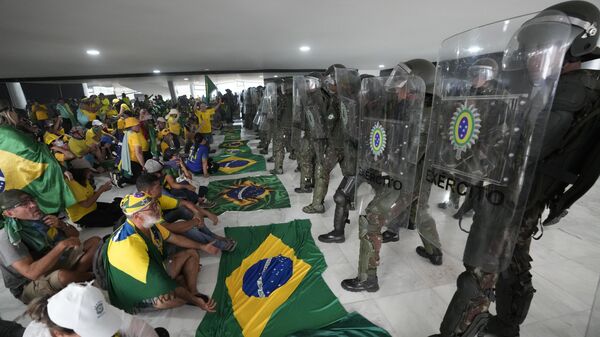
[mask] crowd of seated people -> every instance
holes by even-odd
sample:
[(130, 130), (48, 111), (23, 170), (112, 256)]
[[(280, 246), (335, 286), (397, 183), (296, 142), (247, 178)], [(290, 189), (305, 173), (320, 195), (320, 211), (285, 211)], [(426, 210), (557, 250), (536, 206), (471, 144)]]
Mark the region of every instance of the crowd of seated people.
[[(63, 183), (73, 196), (72, 201), (55, 213), (44, 214), (34, 192), (11, 188), (0, 193), (0, 267), (5, 285), (14, 297), (29, 306), (28, 312), (34, 321), (25, 329), (14, 323), (0, 320), (0, 331), (10, 336), (41, 336), (96, 336), (90, 332), (100, 329), (129, 336), (169, 336), (166, 330), (153, 328), (131, 315), (139, 312), (172, 308), (186, 304), (214, 312), (217, 305), (214, 300), (199, 292), (196, 285), (201, 266), (200, 255), (235, 250), (237, 242), (212, 232), (208, 227), (219, 223), (218, 217), (209, 210), (215, 204), (206, 198), (207, 188), (193, 182), (193, 174), (207, 175), (214, 170), (209, 161), (212, 124), (221, 106), (220, 99), (210, 105), (195, 99), (179, 100), (175, 103), (145, 96), (143, 101), (132, 101), (125, 94), (113, 99), (101, 94), (81, 99), (60, 99), (50, 103), (30, 102), (25, 109), (16, 109), (4, 102), (0, 102), (0, 130), (7, 128), (30, 140), (43, 144), (40, 156), (46, 155), (60, 165), (58, 172), (48, 170), (43, 174), (54, 174), (47, 181)], [(81, 305), (81, 311), (90, 310), (90, 297), (106, 301), (96, 287), (105, 289), (111, 303), (105, 302), (104, 309), (112, 318), (98, 321), (80, 321), (74, 316), (66, 318), (59, 306)], [(109, 227), (113, 233), (102, 238), (95, 236), (84, 241), (79, 238), (80, 228)], [(130, 194), (117, 192), (126, 184), (135, 185), (137, 192)], [(116, 197), (107, 198), (105, 194), (111, 190)], [(78, 296), (85, 300), (77, 302)]]

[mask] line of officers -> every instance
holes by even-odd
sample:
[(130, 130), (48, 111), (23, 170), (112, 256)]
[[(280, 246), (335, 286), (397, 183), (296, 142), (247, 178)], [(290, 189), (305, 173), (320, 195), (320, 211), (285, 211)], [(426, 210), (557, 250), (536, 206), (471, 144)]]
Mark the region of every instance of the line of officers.
[[(285, 153), (298, 160), (300, 183), (296, 193), (312, 193), (312, 202), (301, 210), (308, 214), (325, 212), (324, 202), (333, 168), (339, 164), (343, 178), (333, 197), (335, 203), (333, 230), (317, 237), (323, 243), (343, 243), (350, 210), (356, 209), (360, 246), (357, 277), (342, 280), (344, 290), (376, 292), (379, 288), (377, 273), (382, 243), (398, 241), (401, 228), (417, 229), (423, 243), (415, 252), (435, 265), (441, 265), (443, 256), (438, 227), (455, 240), (459, 228), (468, 234), (462, 259), (466, 270), (458, 276), (457, 287), (440, 327), (440, 336), (519, 336), (519, 325), (525, 320), (535, 290), (532, 285), (530, 244), (542, 228), (542, 214), (546, 208), (551, 210), (543, 225), (554, 224), (567, 214), (567, 209), (591, 187), (600, 173), (600, 165), (585, 160), (600, 149), (595, 136), (600, 130), (600, 84), (598, 71), (580, 69), (581, 63), (600, 57), (597, 29), (600, 13), (597, 7), (586, 1), (568, 1), (548, 8), (531, 17), (513, 18), (455, 35), (443, 42), (437, 66), (420, 58), (398, 64), (389, 75), (374, 77), (335, 63), (323, 73), (313, 73), (266, 84), (254, 119), (264, 154), (273, 140), (273, 174), (282, 174)], [(441, 202), (448, 195), (457, 212), (452, 215), (443, 210), (449, 203)], [(496, 300), (496, 316), (489, 315), (488, 308)], [(501, 41), (500, 46), (483, 48), (490, 41)]]

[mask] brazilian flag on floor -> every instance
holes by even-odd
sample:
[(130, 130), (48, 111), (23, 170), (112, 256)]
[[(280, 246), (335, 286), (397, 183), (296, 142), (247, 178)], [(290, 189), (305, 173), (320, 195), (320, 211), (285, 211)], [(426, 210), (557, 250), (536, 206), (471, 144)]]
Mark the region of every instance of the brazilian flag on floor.
[(8, 126), (0, 126), (0, 192), (13, 189), (20, 189), (35, 197), (40, 208), (45, 214), (56, 213), (75, 203), (76, 201), (69, 187), (65, 182), (60, 165), (46, 145), (37, 141), (30, 135)]
[[(250, 153), (251, 151), (248, 145), (247, 146), (248, 141), (246, 140), (235, 140), (233, 141), (225, 141), (219, 145), (220, 150), (221, 149), (228, 150), (238, 150), (239, 152), (243, 152)], [(248, 150), (247, 152), (244, 150)]]
[(241, 140), (241, 130), (225, 130), (227, 131), (223, 131), (224, 136), (224, 140), (225, 142), (229, 142), (239, 140)]
[(215, 207), (211, 208), (212, 212), (218, 215), (228, 211), (252, 211), (262, 209), (268, 209), (287, 208), (291, 207), (288, 193), (279, 179), (273, 175), (266, 176), (250, 177), (238, 179), (211, 181), (208, 186), (207, 198), (216, 203)]
[(213, 157), (214, 161), (219, 164), (219, 171), (213, 175), (228, 175), (261, 171), (266, 171), (266, 162), (264, 156), (260, 155), (256, 155), (249, 153), (239, 153), (237, 154), (223, 154)]
[(234, 252), (222, 254), (217, 283), (213, 296), (217, 303), (217, 312), (207, 314), (198, 328), (196, 337), (211, 337), (215, 336), (228, 337), (341, 336), (365, 337), (390, 336), (387, 332), (355, 313), (348, 314), (335, 296), (328, 287), (321, 276), (327, 267), (323, 256), (311, 236), (311, 224), (309, 220), (297, 220), (287, 223), (253, 227), (225, 227), (225, 234), (239, 243)]

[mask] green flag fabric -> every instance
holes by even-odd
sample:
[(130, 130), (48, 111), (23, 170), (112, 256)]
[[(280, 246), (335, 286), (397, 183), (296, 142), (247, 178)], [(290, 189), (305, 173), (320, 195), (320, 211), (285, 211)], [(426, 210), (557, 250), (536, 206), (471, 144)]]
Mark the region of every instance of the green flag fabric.
[[(322, 275), (327, 266), (323, 256), (316, 245), (311, 235), (311, 224), (309, 220), (296, 220), (291, 222), (264, 226), (244, 227), (225, 227), (225, 234), (239, 243), (234, 252), (224, 253), (221, 258), (217, 285), (212, 297), (218, 302), (217, 312), (207, 314), (199, 326), (195, 337), (263, 337), (302, 336), (390, 336), (382, 329), (377, 327), (357, 314), (348, 314), (323, 280)], [(349, 332), (352, 334), (335, 334), (338, 332)]]
[(212, 81), (207, 74), (206, 76), (205, 74), (205, 78), (206, 98), (206, 103), (207, 105), (210, 101), (210, 97), (212, 92), (218, 89), (217, 88), (217, 87)]
[(213, 157), (214, 162), (219, 163), (219, 171), (212, 175), (228, 175), (261, 171), (266, 171), (266, 162), (264, 156), (260, 155), (256, 155), (249, 153), (239, 153), (237, 154), (223, 154)]
[(234, 141), (241, 140), (241, 130), (228, 130), (223, 132), (224, 136), (224, 142), (230, 142)]
[(248, 141), (246, 140), (236, 140), (232, 141), (226, 141), (220, 144), (218, 148), (222, 149), (222, 154), (231, 154), (246, 153), (250, 153), (252, 152), (251, 148), (247, 145)]
[(273, 175), (226, 180), (211, 181), (208, 186), (207, 198), (216, 203), (215, 207), (211, 208), (212, 212), (218, 215), (228, 211), (250, 211), (262, 209), (268, 209), (287, 208), (291, 207), (288, 193), (279, 179)]
[(70, 189), (64, 180), (62, 170), (60, 165), (46, 145), (37, 141), (30, 135), (9, 126), (0, 126), (0, 192), (13, 189), (20, 189), (35, 197), (40, 208), (45, 214), (56, 213), (75, 203), (76, 201)]

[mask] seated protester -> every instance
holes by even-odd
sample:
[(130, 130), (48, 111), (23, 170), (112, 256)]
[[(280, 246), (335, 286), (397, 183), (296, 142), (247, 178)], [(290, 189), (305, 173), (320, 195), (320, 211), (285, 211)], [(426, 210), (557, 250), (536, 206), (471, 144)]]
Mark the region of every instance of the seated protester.
[(95, 109), (94, 111), (93, 99), (91, 98), (89, 99), (84, 99), (80, 102), (79, 107), (77, 110), (77, 119), (80, 124), (85, 127), (91, 127), (91, 122), (97, 118), (97, 114)]
[(189, 155), (190, 150), (193, 145), (194, 141), (194, 136), (196, 133), (198, 129), (198, 123), (196, 118), (192, 116), (192, 117), (188, 119), (184, 126), (184, 137), (185, 141), (184, 152), (186, 156)]
[(90, 162), (90, 163), (95, 164), (102, 159), (102, 154), (100, 150), (99, 146), (95, 145), (89, 146), (85, 139), (85, 129), (80, 126), (76, 126), (71, 129), (71, 137), (69, 138), (68, 145), (70, 151), (78, 158), (83, 158)]
[[(152, 157), (149, 149), (149, 145), (146, 139), (142, 134), (139, 120), (134, 117), (128, 117), (125, 121), (125, 128), (126, 132), (122, 141), (120, 170), (122, 171), (122, 175), (118, 180), (117, 185), (121, 186), (126, 183), (129, 184), (134, 184), (137, 179), (142, 172), (146, 161)], [(144, 148), (148, 149), (148, 151), (144, 153)]]
[(77, 223), (83, 227), (113, 227), (122, 218), (122, 213), (119, 205), (121, 198), (115, 198), (112, 203), (106, 203), (97, 201), (100, 196), (111, 189), (111, 181), (107, 182), (96, 190), (94, 190), (92, 179), (94, 170), (88, 162), (82, 159), (75, 159), (70, 162), (70, 169), (73, 179), (67, 182), (77, 202), (73, 205), (67, 208), (67, 213), (72, 221)]
[(47, 106), (45, 104), (41, 104), (37, 102), (34, 102), (31, 108), (31, 110), (34, 115), (36, 122), (41, 123), (43, 123), (38, 125), (41, 127), (45, 121), (49, 119), (48, 110)]
[(111, 336), (134, 337), (165, 337), (170, 335), (164, 328), (153, 329), (150, 325), (140, 318), (130, 315), (108, 303), (100, 290), (88, 283), (72, 283), (54, 295), (39, 297), (29, 304), (27, 312), (33, 320), (27, 327), (23, 337), (50, 337), (54, 336), (69, 337), (107, 337)]
[(92, 127), (86, 131), (85, 138), (86, 144), (91, 147), (95, 146), (99, 148), (102, 162), (110, 157), (111, 147), (114, 141), (114, 137), (107, 132), (104, 131), (104, 124), (98, 120), (94, 120), (92, 123)]
[[(194, 186), (189, 181), (191, 178), (191, 174), (175, 154), (175, 150), (168, 150), (166, 155), (170, 155), (170, 161), (166, 161), (167, 165), (164, 165), (157, 161), (152, 159), (147, 161), (145, 168), (145, 172), (159, 176), (162, 180), (163, 187), (167, 190), (169, 194), (181, 199), (185, 199), (195, 204), (202, 205), (203, 208), (207, 208), (214, 207), (214, 203), (211, 205), (205, 198), (208, 189), (204, 186), (199, 186), (197, 193)], [(181, 166), (185, 167), (180, 171)]]
[(92, 237), (81, 244), (78, 231), (54, 216), (42, 214), (35, 200), (28, 194), (19, 190), (10, 190), (0, 193), (0, 209), (4, 218), (3, 227), (0, 231), (0, 268), (2, 272), (5, 285), (10, 290), (14, 297), (27, 304), (33, 299), (61, 289), (70, 283), (87, 281), (93, 279), (92, 267), (93, 257), (99, 245), (100, 239), (96, 237)]
[[(155, 175), (149, 174), (145, 174), (140, 176), (136, 184), (138, 191), (146, 193), (157, 200), (166, 222), (162, 225), (174, 233), (181, 234), (197, 242), (205, 244), (211, 243), (220, 250), (229, 251), (233, 251), (237, 244), (235, 241), (215, 234), (205, 225), (204, 218), (206, 217), (212, 221), (213, 225), (217, 225), (219, 220), (216, 215), (185, 200), (175, 198), (172, 196), (162, 193), (162, 188), (160, 182), (160, 178)], [(186, 220), (184, 221), (175, 222), (179, 220)]]
[(191, 150), (190, 155), (185, 162), (186, 168), (195, 174), (202, 174), (206, 177), (208, 177), (210, 173), (214, 173), (218, 172), (219, 166), (218, 164), (213, 162), (209, 155), (210, 150), (206, 140), (200, 133), (196, 133), (194, 137), (194, 144)]
[(66, 161), (72, 160), (76, 157), (69, 149), (67, 144), (62, 140), (65, 138), (54, 135), (53, 133), (48, 134), (43, 137), (46, 144), (47, 144), (57, 160), (62, 166), (66, 166)]
[[(209, 312), (215, 312), (216, 303), (205, 295), (198, 292), (196, 285), (200, 267), (198, 249), (214, 254), (218, 250), (210, 244), (201, 244), (171, 232), (160, 224), (160, 208), (152, 197), (142, 191), (124, 197), (120, 207), (128, 218), (110, 237), (102, 252), (102, 258), (105, 262), (107, 290), (112, 304), (130, 313), (143, 310), (175, 308), (187, 304), (195, 305)], [(167, 255), (164, 249), (165, 242), (181, 247), (186, 248), (173, 255)]]

